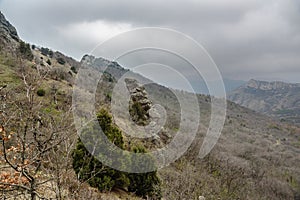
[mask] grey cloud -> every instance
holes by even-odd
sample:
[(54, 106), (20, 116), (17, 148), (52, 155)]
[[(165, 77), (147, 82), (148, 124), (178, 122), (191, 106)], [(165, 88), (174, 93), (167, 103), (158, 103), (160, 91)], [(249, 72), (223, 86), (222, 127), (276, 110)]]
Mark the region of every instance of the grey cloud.
[(300, 74), (300, 62), (297, 58), (300, 53), (300, 1), (294, 0), (268, 0), (264, 1), (258, 0), (190, 0), (186, 1), (178, 0), (171, 0), (163, 1), (159, 0), (145, 1), (136, 0), (130, 1), (113, 0), (109, 1), (102, 1), (96, 0), (88, 1), (76, 0), (72, 1), (64, 0), (26, 0), (0, 0), (1, 9), (7, 17), (17, 28), (21, 36), (28, 41), (56, 49), (80, 59), (82, 55), (90, 51), (94, 44), (84, 34), (79, 41), (61, 34), (59, 30), (73, 24), (102, 20), (112, 23), (129, 23), (132, 27), (153, 26), (160, 26), (175, 29), (192, 36), (208, 50), (224, 75), (229, 78), (249, 79), (255, 77), (264, 77), (269, 78), (276, 76), (282, 79), (296, 82), (300, 82), (300, 78), (294, 74)]

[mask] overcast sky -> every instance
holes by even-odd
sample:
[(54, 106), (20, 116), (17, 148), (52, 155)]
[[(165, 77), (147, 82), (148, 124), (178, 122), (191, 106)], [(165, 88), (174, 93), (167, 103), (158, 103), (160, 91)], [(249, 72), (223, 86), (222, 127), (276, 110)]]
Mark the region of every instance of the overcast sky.
[(268, 80), (280, 80), (292, 82), (300, 82), (300, 0), (147, 0), (111, 0), (107, 1), (97, 0), (0, 0), (0, 9), (6, 17), (17, 29), (20, 37), (28, 42), (58, 50), (79, 60), (85, 54), (90, 52), (99, 42), (103, 41), (116, 34), (139, 27), (164, 27), (174, 29), (189, 35), (205, 47), (218, 66), (224, 77), (234, 79), (248, 80), (252, 78)]

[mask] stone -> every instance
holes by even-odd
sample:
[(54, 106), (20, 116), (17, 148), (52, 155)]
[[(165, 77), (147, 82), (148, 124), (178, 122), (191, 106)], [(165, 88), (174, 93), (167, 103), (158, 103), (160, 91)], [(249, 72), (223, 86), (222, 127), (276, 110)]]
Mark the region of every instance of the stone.
[[(148, 95), (144, 87), (139, 84), (136, 80), (128, 78), (125, 79), (126, 86), (130, 94), (130, 99), (129, 106), (131, 111), (130, 113), (133, 121), (142, 126), (148, 125), (150, 121), (150, 117), (149, 110), (150, 110), (152, 106), (152, 102), (148, 99)], [(138, 108), (133, 109), (135, 105), (136, 106), (140, 107)], [(136, 110), (134, 109), (138, 109), (138, 111)]]
[(4, 46), (5, 48), (13, 51), (18, 47), (20, 39), (19, 39), (16, 28), (10, 24), (10, 22), (6, 20), (5, 16), (0, 12), (0, 42), (1, 46)]

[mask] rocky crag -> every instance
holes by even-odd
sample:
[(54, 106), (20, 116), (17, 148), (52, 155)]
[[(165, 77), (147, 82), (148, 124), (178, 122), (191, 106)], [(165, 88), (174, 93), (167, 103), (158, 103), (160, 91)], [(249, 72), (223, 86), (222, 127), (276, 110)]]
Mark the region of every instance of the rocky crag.
[(16, 29), (5, 17), (0, 10), (0, 44), (1, 44), (0, 48), (3, 48), (11, 50), (16, 48), (20, 40)]
[(276, 81), (277, 82), (270, 82), (254, 80), (250, 80), (250, 81), (232, 92), (230, 94), (228, 97), (230, 100), (245, 107), (249, 108), (261, 113), (270, 115), (279, 119), (283, 121), (286, 121), (300, 125), (300, 83), (295, 83), (295, 84)]

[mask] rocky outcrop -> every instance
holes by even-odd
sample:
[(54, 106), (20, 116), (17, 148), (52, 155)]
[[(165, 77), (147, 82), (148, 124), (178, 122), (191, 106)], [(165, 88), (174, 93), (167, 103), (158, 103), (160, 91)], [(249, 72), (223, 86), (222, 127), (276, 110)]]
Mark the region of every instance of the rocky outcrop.
[(145, 147), (150, 148), (148, 149), (155, 148), (161, 148), (170, 141), (171, 137), (170, 133), (163, 127), (166, 121), (165, 121), (167, 116), (163, 107), (157, 104), (153, 105), (153, 102), (149, 99), (148, 94), (144, 87), (136, 80), (132, 78), (125, 78), (125, 83), (130, 95), (129, 106), (129, 111), (131, 118), (136, 124), (145, 128), (145, 130), (149, 137), (145, 138), (143, 144), (144, 142)]
[(292, 83), (278, 82), (270, 82), (254, 80), (252, 78), (249, 82), (235, 90), (228, 95), (229, 100), (230, 100), (245, 107), (249, 108), (261, 113), (270, 115), (274, 117), (294, 123), (299, 124), (300, 126), (300, 84), (298, 83), (290, 84)]
[(6, 20), (5, 16), (0, 12), (0, 44), (4, 46), (6, 48), (12, 49), (16, 47), (17, 47), (17, 45), (20, 40), (18, 36), (16, 28), (10, 24), (10, 22)]
[(136, 80), (126, 78), (125, 81), (128, 90), (130, 94), (129, 110), (133, 121), (137, 123), (139, 125), (147, 125), (149, 122), (150, 116), (149, 111), (152, 106), (152, 102), (148, 99), (148, 95), (144, 87), (139, 84)]

